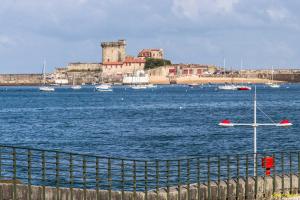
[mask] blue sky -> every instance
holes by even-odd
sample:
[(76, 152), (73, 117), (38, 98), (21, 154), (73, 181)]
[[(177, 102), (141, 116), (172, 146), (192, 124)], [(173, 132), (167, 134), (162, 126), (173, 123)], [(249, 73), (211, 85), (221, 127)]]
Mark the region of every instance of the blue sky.
[(242, 58), (246, 69), (271, 66), (290, 67), (298, 68), (300, 61), (300, 43), (299, 39), (300, 33), (300, 15), (298, 11), (300, 7), (300, 1), (296, 0), (141, 0), (13, 0), (1, 0), (0, 9), (0, 57), (1, 61), (0, 68), (0, 73), (18, 73), (41, 72), (44, 58), (47, 62), (47, 70), (51, 71), (56, 67), (64, 66), (70, 62), (100, 62), (101, 58), (100, 42), (126, 38), (128, 44), (127, 49), (128, 54), (136, 55), (141, 48), (164, 48), (166, 57), (176, 63), (201, 63), (221, 65), (225, 56), (228, 66), (238, 67)]

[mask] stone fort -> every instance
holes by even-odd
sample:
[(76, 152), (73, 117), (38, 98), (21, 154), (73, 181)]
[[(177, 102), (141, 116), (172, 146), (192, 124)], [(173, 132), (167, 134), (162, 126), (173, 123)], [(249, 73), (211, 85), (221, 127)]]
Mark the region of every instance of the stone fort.
[(102, 63), (109, 62), (122, 62), (125, 60), (126, 56), (126, 41), (124, 40), (119, 40), (115, 42), (103, 42), (101, 43), (102, 51)]

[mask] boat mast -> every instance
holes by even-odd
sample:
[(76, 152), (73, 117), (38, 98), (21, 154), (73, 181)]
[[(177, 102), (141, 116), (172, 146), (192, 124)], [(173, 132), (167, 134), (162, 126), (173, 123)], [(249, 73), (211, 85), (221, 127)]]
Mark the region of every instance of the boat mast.
[(224, 57), (223, 61), (224, 75), (224, 79), (226, 76), (226, 59)]
[[(242, 74), (243, 63), (243, 59), (241, 59), (240, 68), (240, 75), (242, 75), (241, 72)], [(244, 83), (244, 81), (242, 76), (240, 76), (242, 79), (242, 86)]]
[(273, 84), (273, 80), (274, 70), (272, 65), (272, 67), (271, 80), (272, 85)]
[(43, 66), (43, 83), (45, 86), (46, 82), (46, 71), (45, 73), (46, 67), (46, 62), (44, 59)]

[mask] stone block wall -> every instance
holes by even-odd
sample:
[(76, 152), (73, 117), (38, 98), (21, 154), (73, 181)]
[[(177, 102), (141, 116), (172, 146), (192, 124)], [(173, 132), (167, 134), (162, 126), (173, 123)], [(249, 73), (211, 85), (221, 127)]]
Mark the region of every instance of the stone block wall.
[[(206, 184), (192, 184), (188, 186), (161, 188), (157, 194), (155, 191), (148, 191), (147, 193), (141, 192), (128, 192), (99, 190), (101, 191), (92, 190), (76, 189), (48, 187), (43, 188), (42, 186), (31, 186), (20, 184), (15, 184), (16, 199), (29, 199), (29, 191), (31, 191), (31, 200), (38, 200), (43, 199), (50, 200), (54, 199), (69, 200), (92, 200), (99, 199), (108, 200), (106, 199), (119, 200), (124, 199), (129, 200), (133, 199), (140, 200), (179, 200), (177, 199), (188, 200), (208, 199), (217, 200), (227, 200), (262, 199), (266, 200), (270, 199), (282, 199), (282, 194), (298, 194), (298, 187), (299, 177), (295, 175), (289, 176), (285, 175), (283, 178), (280, 176), (276, 176), (274, 180), (272, 177), (258, 177), (257, 182), (257, 195), (255, 195), (255, 178), (249, 178), (247, 183), (244, 179), (235, 180), (237, 179), (231, 179), (228, 185), (226, 181), (221, 181), (219, 185), (215, 182), (211, 182), (210, 187)], [(14, 184), (2, 183), (0, 186), (0, 199), (6, 200), (14, 198)]]

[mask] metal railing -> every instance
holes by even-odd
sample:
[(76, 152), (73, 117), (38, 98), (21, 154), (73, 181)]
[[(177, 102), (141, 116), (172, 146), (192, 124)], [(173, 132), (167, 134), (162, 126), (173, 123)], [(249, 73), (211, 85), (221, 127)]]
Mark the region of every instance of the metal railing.
[[(45, 188), (48, 186), (59, 188), (63, 187), (71, 189), (71, 197), (73, 188), (80, 188), (84, 190), (91, 189), (98, 191), (107, 189), (110, 199), (112, 191), (121, 191), (122, 197), (127, 190), (134, 194), (141, 191), (147, 196), (150, 191), (158, 194), (163, 187), (167, 195), (173, 187), (175, 188), (179, 196), (184, 185), (188, 193), (191, 185), (198, 188), (200, 194), (200, 184), (205, 183), (208, 188), (208, 199), (210, 199), (212, 182), (217, 183), (218, 191), (220, 186), (221, 181), (225, 181), (229, 189), (230, 180), (233, 179), (238, 182), (242, 178), (247, 184), (249, 178), (254, 176), (255, 184), (255, 195), (257, 194), (258, 188), (258, 176), (264, 177), (266, 169), (261, 167), (261, 159), (267, 156), (273, 157), (275, 164), (271, 171), (271, 177), (273, 177), (273, 184), (275, 184), (275, 176), (279, 174), (282, 178), (281, 183), (281, 190), (283, 194), (286, 189), (290, 193), (300, 193), (300, 159), (300, 151), (284, 152), (258, 153), (255, 158), (255, 163), (253, 154), (249, 154), (189, 157), (180, 159), (160, 160), (124, 159), (55, 151), (37, 149), (21, 147), (5, 146), (0, 146), (0, 181), (12, 180), (13, 188), (13, 193), (16, 194), (16, 188), (17, 180), (28, 185), (30, 191), (32, 185), (42, 186), (42, 193), (45, 198)], [(294, 188), (293, 180), (291, 175), (298, 175), (298, 181), (297, 188)], [(289, 185), (285, 182), (284, 175), (290, 175)], [(239, 194), (240, 190), (238, 183), (236, 189), (236, 194)], [(244, 195), (248, 196), (247, 186)], [(289, 188), (285, 188), (287, 184)]]

